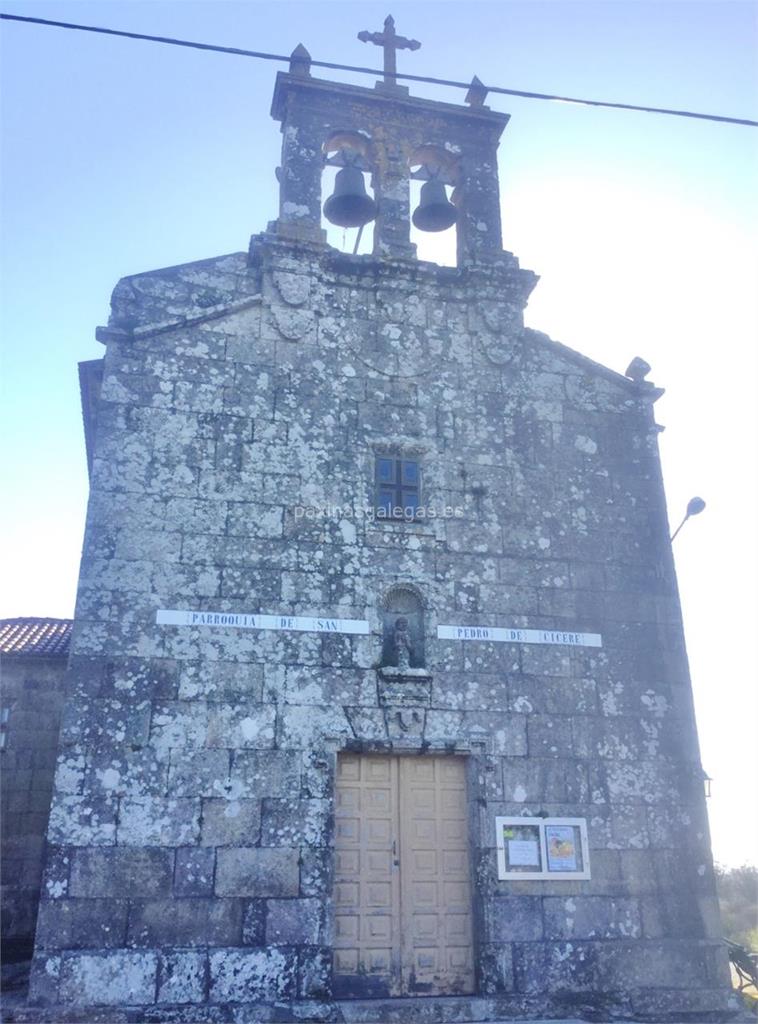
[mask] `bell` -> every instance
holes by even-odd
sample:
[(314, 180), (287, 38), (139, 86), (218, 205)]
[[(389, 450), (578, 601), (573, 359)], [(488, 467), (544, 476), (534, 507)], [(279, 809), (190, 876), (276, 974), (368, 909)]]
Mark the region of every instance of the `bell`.
[(454, 224), (457, 219), (457, 211), (453, 205), (448, 199), (444, 184), (436, 177), (423, 184), (420, 195), (420, 202), (413, 214), (412, 219), (415, 226), (423, 231), (436, 232), (445, 230)]
[(323, 208), (324, 215), (331, 223), (343, 227), (358, 227), (367, 224), (377, 216), (378, 208), (376, 203), (366, 192), (363, 175), (359, 168), (349, 165), (342, 168), (336, 175), (334, 192), (326, 201)]

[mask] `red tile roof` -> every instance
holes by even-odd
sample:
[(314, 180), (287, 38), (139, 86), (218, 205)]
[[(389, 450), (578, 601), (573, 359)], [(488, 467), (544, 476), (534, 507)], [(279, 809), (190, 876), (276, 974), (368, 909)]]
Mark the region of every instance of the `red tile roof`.
[(73, 620), (65, 619), (23, 617), (0, 620), (0, 654), (17, 656), (40, 657), (68, 656)]

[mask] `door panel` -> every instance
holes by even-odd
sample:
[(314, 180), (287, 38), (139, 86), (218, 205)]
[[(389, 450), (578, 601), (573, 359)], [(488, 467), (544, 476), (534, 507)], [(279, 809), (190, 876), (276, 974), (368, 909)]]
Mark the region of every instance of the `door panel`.
[(474, 978), (468, 839), (464, 760), (450, 757), (393, 757), (345, 755), (338, 759), (336, 798), (334, 993), (338, 996), (365, 996), (472, 993)]
[(472, 992), (474, 983), (471, 902), (465, 776), (465, 762), (459, 757), (418, 758), (399, 758), (401, 840), (400, 845), (401, 864), (402, 968), (404, 991), (409, 994), (447, 994)]
[(394, 864), (393, 849), (398, 830), (397, 758), (345, 756), (338, 758), (335, 808), (335, 873), (334, 892), (335, 934), (333, 960), (336, 996), (364, 995), (377, 997), (400, 994), (399, 962), (397, 953), (399, 921), (399, 874)]

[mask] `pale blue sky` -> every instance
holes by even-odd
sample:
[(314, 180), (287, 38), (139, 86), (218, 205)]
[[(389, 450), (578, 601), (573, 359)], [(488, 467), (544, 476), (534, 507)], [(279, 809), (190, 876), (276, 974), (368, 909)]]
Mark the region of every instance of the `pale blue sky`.
[[(528, 323), (619, 371), (638, 353), (653, 365), (652, 379), (668, 391), (657, 407), (670, 515), (675, 526), (692, 494), (703, 495), (709, 508), (676, 539), (676, 553), (705, 766), (716, 781), (710, 806), (716, 856), (727, 864), (758, 859), (755, 818), (746, 822), (745, 780), (755, 777), (756, 679), (758, 447), (756, 348), (756, 129), (492, 96), (489, 105), (512, 114), (500, 153), (505, 245), (542, 278), (529, 305)], [(6, 546), (6, 585), (0, 615), (68, 615), (72, 613), (87, 487), (76, 372), (76, 361), (102, 355), (93, 329), (107, 320), (110, 291), (124, 275), (247, 248), (249, 236), (275, 217), (279, 130), (268, 114), (276, 64), (43, 28), (2, 23), (2, 162), (5, 494), (0, 523)], [(399, 70), (466, 80), (473, 76), (508, 87), (757, 118), (757, 5), (743, 2), (431, 2), (172, 2), (46, 2), (5, 0), (3, 11), (285, 53), (302, 41), (315, 58), (378, 66), (382, 55), (354, 38), (360, 29), (378, 30), (391, 10), (400, 33), (422, 40), (421, 50), (399, 55)], [(460, 102), (459, 92), (412, 84), (412, 94)], [(320, 76), (353, 81), (350, 75), (317, 72)]]

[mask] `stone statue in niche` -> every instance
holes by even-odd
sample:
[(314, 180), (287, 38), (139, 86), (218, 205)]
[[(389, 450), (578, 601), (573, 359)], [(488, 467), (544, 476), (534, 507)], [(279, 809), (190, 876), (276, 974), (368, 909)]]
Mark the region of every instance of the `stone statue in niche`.
[(424, 632), (423, 609), (421, 599), (411, 587), (395, 586), (387, 593), (383, 602), (383, 644), (381, 666), (385, 674), (409, 675), (424, 674), (425, 663), (424, 652)]
[(413, 650), (411, 642), (407, 618), (402, 616), (397, 618), (395, 624), (393, 641), (395, 650), (396, 664), (398, 669), (402, 670), (410, 668), (410, 657)]

